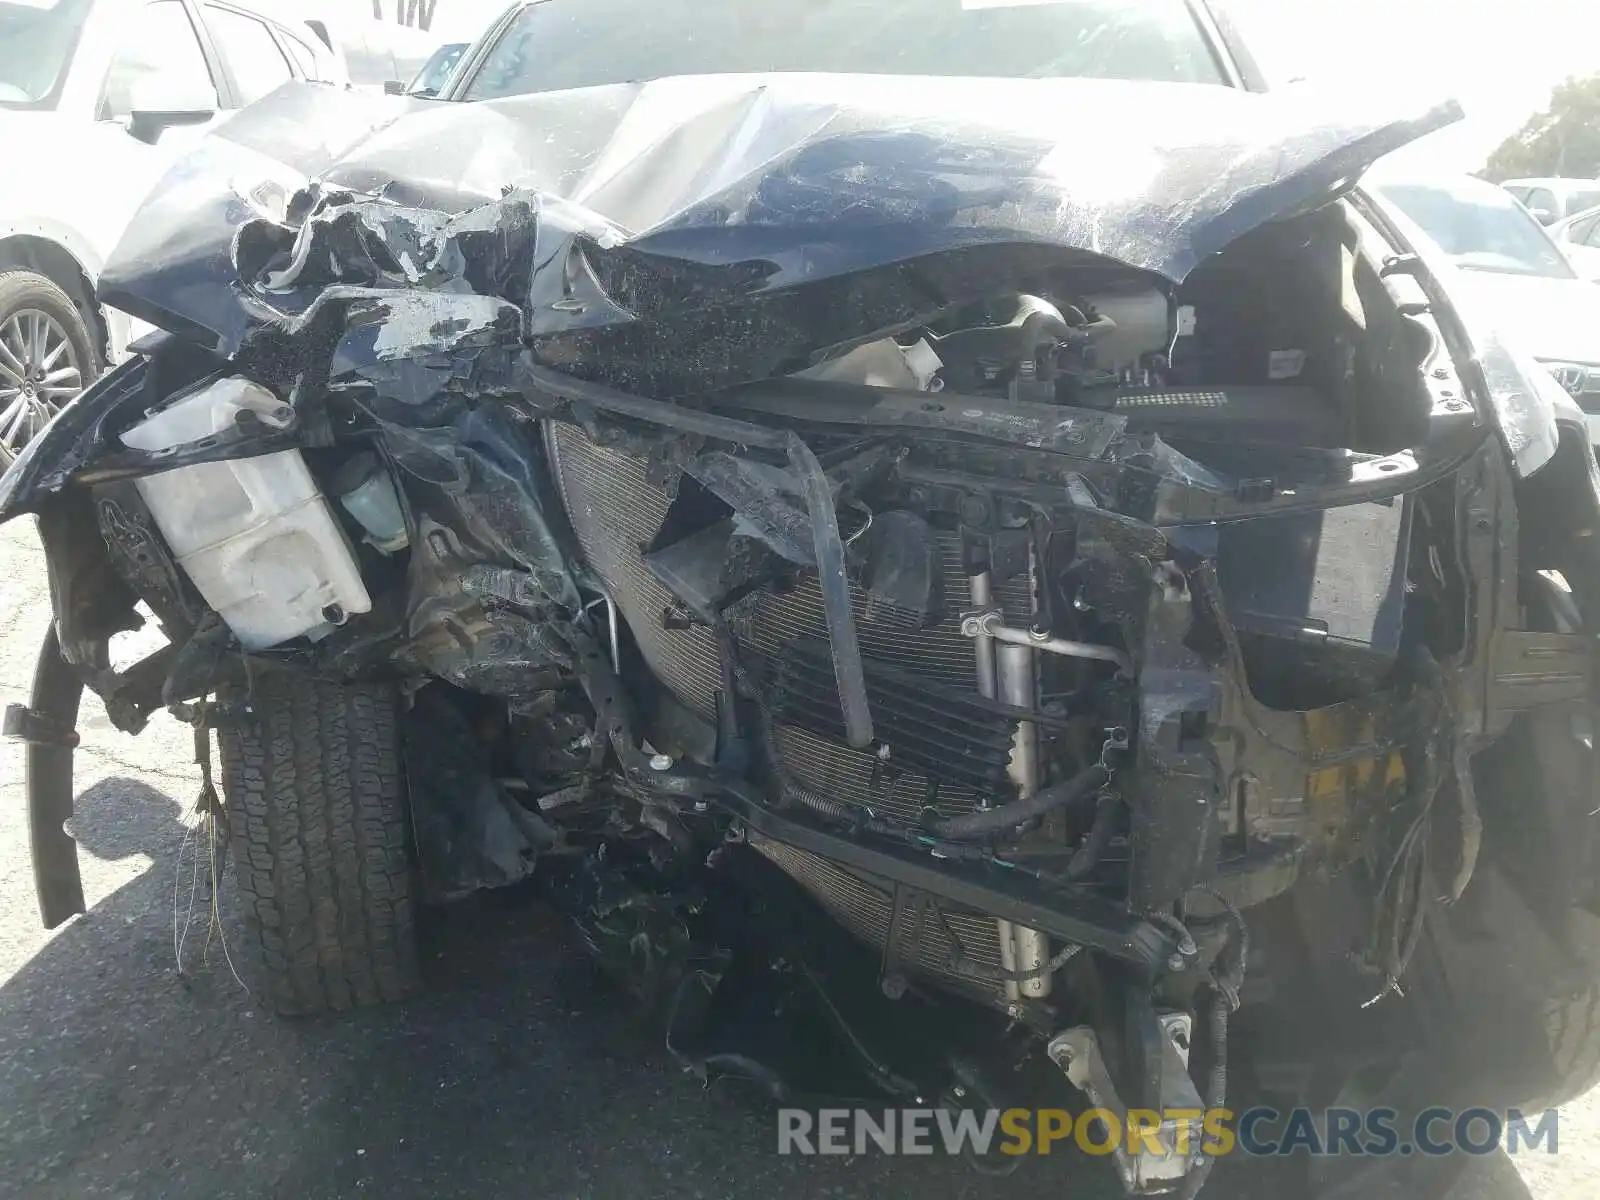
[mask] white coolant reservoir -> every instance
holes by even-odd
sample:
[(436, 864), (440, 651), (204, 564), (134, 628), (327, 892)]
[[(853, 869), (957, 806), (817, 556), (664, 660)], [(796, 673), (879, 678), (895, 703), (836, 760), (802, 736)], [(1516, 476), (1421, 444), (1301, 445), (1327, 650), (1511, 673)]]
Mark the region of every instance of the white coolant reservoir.
[[(296, 449), (249, 458), (187, 466), (138, 480), (138, 488), (181, 567), (248, 650), (266, 648), (299, 636), (321, 637), (352, 614), (370, 611), (371, 602), (349, 544)], [(191, 443), (232, 428), (241, 411), (250, 410), (267, 426), (285, 426), (293, 412), (270, 391), (239, 377), (213, 382), (150, 416), (121, 436), (125, 446), (151, 452)]]

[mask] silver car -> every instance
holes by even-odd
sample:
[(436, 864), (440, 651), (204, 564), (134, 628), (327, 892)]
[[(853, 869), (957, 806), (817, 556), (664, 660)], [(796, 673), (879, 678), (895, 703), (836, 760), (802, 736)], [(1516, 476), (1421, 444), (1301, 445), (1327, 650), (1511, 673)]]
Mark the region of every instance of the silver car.
[(1554, 224), (1549, 231), (1580, 275), (1591, 281), (1600, 282), (1600, 206), (1587, 209)]
[(1500, 185), (1525, 205), (1542, 224), (1547, 226), (1600, 203), (1600, 180), (1576, 178), (1549, 177), (1515, 179), (1504, 182)]
[(1460, 287), (1517, 346), (1545, 365), (1587, 412), (1592, 436), (1600, 439), (1600, 292), (1579, 271), (1554, 239), (1506, 190), (1471, 177), (1404, 178), (1388, 176), (1367, 180), (1367, 186), (1393, 203), (1447, 254), (1458, 269)]

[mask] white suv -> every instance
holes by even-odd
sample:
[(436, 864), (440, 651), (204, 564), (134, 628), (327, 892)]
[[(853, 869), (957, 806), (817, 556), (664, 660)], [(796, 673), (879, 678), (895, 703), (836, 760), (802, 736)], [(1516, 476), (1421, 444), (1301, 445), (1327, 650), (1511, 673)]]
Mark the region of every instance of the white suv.
[(5, 146), (6, 170), (0, 174), (0, 469), (64, 401), (86, 386), (105, 364), (118, 358), (129, 337), (128, 319), (95, 304), (94, 287), (99, 271), (149, 187), (170, 162), (227, 112), (247, 104), (292, 78), (342, 81), (343, 65), (308, 23), (273, 15), (256, 0), (0, 0), (0, 145)]

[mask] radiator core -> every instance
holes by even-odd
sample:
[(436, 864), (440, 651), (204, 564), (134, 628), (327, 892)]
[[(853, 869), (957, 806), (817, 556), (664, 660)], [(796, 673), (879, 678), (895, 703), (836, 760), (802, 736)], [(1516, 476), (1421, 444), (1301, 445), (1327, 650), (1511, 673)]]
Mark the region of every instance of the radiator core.
[[(645, 461), (619, 450), (597, 445), (573, 425), (551, 424), (547, 444), (558, 484), (584, 556), (618, 607), (648, 665), (677, 698), (707, 721), (713, 719), (721, 676), (715, 636), (703, 626), (677, 627), (663, 620), (676, 606), (674, 597), (644, 564), (643, 551), (662, 527), (670, 506), (669, 496), (649, 478)], [(930, 805), (946, 815), (972, 810), (979, 793), (959, 780), (946, 778), (931, 790), (927, 776), (910, 769), (886, 772), (875, 754), (850, 748), (842, 740), (780, 721), (775, 734), (788, 769), (820, 795), (912, 822)], [(932, 686), (976, 695), (974, 643), (961, 635), (956, 614), (970, 606), (958, 535), (940, 534), (946, 591), (943, 621), (927, 629), (867, 621), (865, 595), (851, 586), (862, 657), (893, 671), (908, 672)], [(860, 877), (820, 857), (754, 836), (750, 844), (808, 888), (852, 932), (882, 949), (889, 935), (894, 896), (885, 884)], [(827, 639), (821, 592), (815, 577), (807, 576), (791, 591), (764, 597), (750, 622), (748, 635), (758, 653), (776, 657), (789, 645)], [(964, 954), (978, 962), (999, 965), (994, 919), (954, 912), (909, 952), (924, 971), (946, 974), (954, 936)], [(996, 588), (996, 600), (1013, 622), (1025, 622), (1032, 610), (1025, 581), (1020, 579)]]

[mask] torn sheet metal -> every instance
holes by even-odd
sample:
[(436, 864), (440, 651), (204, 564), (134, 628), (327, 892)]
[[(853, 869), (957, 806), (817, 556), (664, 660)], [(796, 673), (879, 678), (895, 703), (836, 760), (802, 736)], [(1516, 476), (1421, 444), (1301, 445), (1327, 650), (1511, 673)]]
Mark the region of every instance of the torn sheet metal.
[(687, 461), (683, 470), (735, 512), (735, 533), (759, 540), (789, 562), (802, 566), (817, 566), (811, 524), (801, 494), (801, 484), (792, 473), (778, 467), (721, 451), (710, 451)]
[[(1074, 79), (1026, 80), (804, 75), (675, 78), (461, 105), (375, 99), (312, 85), (286, 88), (232, 118), (157, 185), (99, 281), (107, 303), (233, 354), (254, 327), (303, 311), (319, 283), (495, 294), (524, 308), (528, 334), (542, 361), (660, 396), (803, 369), (814, 351), (919, 320), (942, 297), (980, 295), (1026, 260), (1109, 258), (1177, 283), (1201, 260), (1261, 224), (1327, 201), (1378, 157), (1461, 116), (1453, 103), (1394, 112), (1391, 98), (1295, 89), (1261, 96), (1222, 87)], [(339, 196), (341, 192), (384, 200), (379, 210)], [(917, 260), (912, 280), (891, 269)]]
[[(527, 434), (500, 405), (491, 402), (463, 412), (451, 426), (437, 429), (391, 430), (388, 443), (420, 525), (439, 527), (434, 542), (448, 530), (449, 545), (442, 556), (453, 565), (473, 563), (515, 567), (527, 577), (541, 602), (570, 610), (577, 605), (577, 588), (566, 567), (566, 558), (544, 508), (538, 460)], [(426, 534), (421, 540), (432, 546)]]
[(459, 709), (431, 690), (423, 690), (405, 716), (404, 738), (407, 786), (422, 878), (427, 895), (436, 902), (458, 898), (480, 889), (511, 885), (533, 874), (539, 853), (555, 844), (557, 833), (541, 818), (512, 799), (475, 750), (472, 726)]

